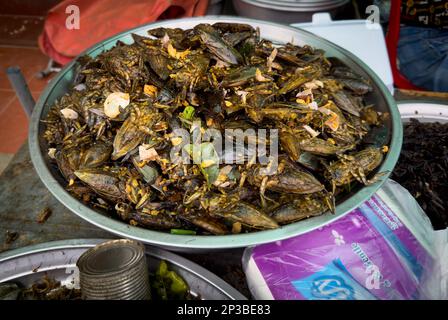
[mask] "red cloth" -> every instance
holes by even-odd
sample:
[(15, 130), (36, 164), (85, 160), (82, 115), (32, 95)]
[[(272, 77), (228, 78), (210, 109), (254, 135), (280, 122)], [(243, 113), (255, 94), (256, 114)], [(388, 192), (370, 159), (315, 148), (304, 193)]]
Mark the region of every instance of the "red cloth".
[[(208, 5), (208, 0), (123, 0), (119, 1), (113, 0), (64, 0), (48, 12), (43, 31), (38, 40), (39, 46), (44, 53), (60, 64), (65, 64), (91, 46), (109, 37), (126, 30), (144, 24), (163, 19), (170, 19), (205, 15)], [(80, 28), (70, 30), (66, 28), (66, 20), (70, 14), (65, 12), (69, 4), (78, 6), (80, 14)]]

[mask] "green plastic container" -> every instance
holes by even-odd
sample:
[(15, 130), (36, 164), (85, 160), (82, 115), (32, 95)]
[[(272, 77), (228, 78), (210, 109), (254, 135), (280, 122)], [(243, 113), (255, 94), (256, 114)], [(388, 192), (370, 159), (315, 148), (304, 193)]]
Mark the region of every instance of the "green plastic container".
[(142, 26), (122, 33), (103, 41), (87, 50), (84, 54), (95, 56), (103, 51), (112, 48), (118, 40), (128, 43), (132, 43), (131, 33), (146, 35), (147, 30), (158, 27), (183, 28), (191, 28), (200, 23), (230, 22), (237, 23), (247, 23), (260, 28), (261, 37), (277, 43), (284, 43), (291, 42), (298, 45), (307, 44), (326, 51), (327, 56), (338, 58), (361, 75), (371, 80), (374, 90), (366, 98), (368, 104), (373, 103), (378, 111), (389, 112), (390, 116), (385, 125), (385, 130), (375, 137), (378, 143), (390, 145), (390, 149), (378, 171), (386, 173), (380, 181), (372, 185), (355, 188), (349, 196), (339, 201), (336, 207), (336, 214), (327, 213), (323, 215), (287, 225), (277, 229), (243, 234), (219, 236), (178, 235), (150, 230), (130, 225), (106, 214), (88, 207), (69, 194), (63, 187), (66, 183), (56, 168), (50, 164), (45, 141), (41, 136), (45, 126), (40, 120), (45, 117), (52, 103), (69, 90), (76, 71), (76, 62), (70, 63), (50, 82), (37, 102), (31, 118), (29, 134), (29, 144), (32, 161), (40, 178), (52, 194), (71, 211), (91, 223), (103, 229), (124, 237), (163, 247), (174, 251), (208, 251), (218, 249), (235, 248), (276, 241), (301, 234), (323, 226), (351, 211), (372, 196), (393, 169), (399, 157), (402, 141), (402, 126), (399, 113), (395, 101), (386, 87), (375, 73), (361, 61), (349, 52), (342, 48), (326, 40), (304, 30), (273, 23), (242, 18), (221, 16), (209, 16), (175, 20), (168, 20)]

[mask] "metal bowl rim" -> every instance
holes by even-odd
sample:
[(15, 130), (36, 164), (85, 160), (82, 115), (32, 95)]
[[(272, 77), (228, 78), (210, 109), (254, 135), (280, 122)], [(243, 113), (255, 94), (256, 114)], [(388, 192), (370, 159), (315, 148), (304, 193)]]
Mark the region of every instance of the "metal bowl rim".
[[(233, 287), (215, 274), (192, 261), (173, 253), (157, 247), (145, 245), (145, 254), (166, 261), (172, 265), (175, 265), (184, 270), (195, 275), (219, 290), (230, 299), (237, 300), (247, 300), (247, 298)], [(7, 251), (0, 253), (0, 264), (4, 262), (32, 254), (68, 249), (72, 249), (76, 248), (80, 249), (85, 248), (86, 250), (111, 239), (72, 239), (68, 240), (63, 240), (47, 242), (23, 247)]]
[(317, 7), (314, 3), (288, 3), (284, 2), (280, 3), (273, 3), (266, 0), (232, 0), (242, 2), (248, 5), (251, 5), (257, 8), (270, 9), (270, 10), (279, 11), (292, 12), (297, 13), (320, 12), (328, 10), (334, 10), (346, 5), (350, 0), (339, 0), (338, 2), (330, 1)]
[[(421, 100), (401, 100), (397, 102), (397, 105), (402, 119), (407, 121), (412, 118), (421, 119), (427, 120), (424, 122), (437, 122), (448, 123), (448, 101), (439, 101), (433, 100), (423, 99)], [(418, 110), (417, 114), (414, 112)]]
[[(324, 215), (283, 226), (277, 229), (234, 235), (203, 235), (199, 236), (187, 235), (176, 235), (165, 232), (161, 232), (130, 225), (117, 219), (107, 217), (83, 204), (69, 194), (52, 175), (45, 162), (39, 142), (39, 123), (47, 97), (57, 87), (58, 83), (74, 66), (77, 59), (75, 59), (64, 67), (47, 85), (36, 104), (30, 120), (29, 137), (29, 147), (32, 162), (41, 180), (53, 195), (65, 206), (80, 217), (98, 227), (118, 235), (135, 240), (172, 249), (200, 250), (223, 249), (242, 247), (277, 241), (295, 236), (313, 230), (340, 218), (367, 200), (377, 191), (393, 169), (399, 157), (403, 136), (400, 116), (395, 102), (388, 89), (380, 79), (365, 63), (348, 51), (323, 38), (305, 30), (275, 23), (246, 18), (223, 16), (207, 16), (181, 19), (180, 20), (195, 23), (213, 23), (218, 21), (225, 22), (246, 23), (254, 25), (264, 25), (287, 29), (297, 34), (304, 33), (313, 38), (340, 52), (365, 71), (379, 88), (381, 94), (388, 105), (392, 120), (390, 149), (378, 171), (385, 172), (383, 179), (371, 185), (362, 187), (359, 191), (338, 205), (334, 215)], [(137, 30), (146, 30), (161, 26), (167, 26), (179, 20), (173, 19), (147, 24), (127, 30), (111, 37), (85, 50), (80, 56), (87, 54)]]

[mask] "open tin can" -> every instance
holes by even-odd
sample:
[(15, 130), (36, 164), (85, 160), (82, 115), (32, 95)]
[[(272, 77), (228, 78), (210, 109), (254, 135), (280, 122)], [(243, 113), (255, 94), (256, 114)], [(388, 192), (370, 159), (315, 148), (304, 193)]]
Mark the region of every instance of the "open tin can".
[(150, 299), (150, 287), (148, 269), (143, 245), (135, 241), (123, 239), (118, 240), (113, 240), (102, 243), (88, 250), (82, 254), (76, 263), (80, 274), (80, 282), (82, 297), (86, 299), (97, 299), (101, 300), (105, 299), (120, 300), (130, 299), (135, 300), (146, 300)]

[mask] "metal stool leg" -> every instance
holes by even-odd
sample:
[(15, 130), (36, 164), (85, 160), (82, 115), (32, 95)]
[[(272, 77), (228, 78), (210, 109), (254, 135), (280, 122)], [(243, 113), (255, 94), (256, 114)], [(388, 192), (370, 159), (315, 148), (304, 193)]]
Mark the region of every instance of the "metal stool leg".
[(15, 66), (7, 68), (6, 72), (10, 82), (18, 98), (21, 103), (24, 110), (28, 117), (30, 117), (32, 112), (34, 108), (35, 102), (32, 96), (25, 79), (19, 67), (18, 66)]

